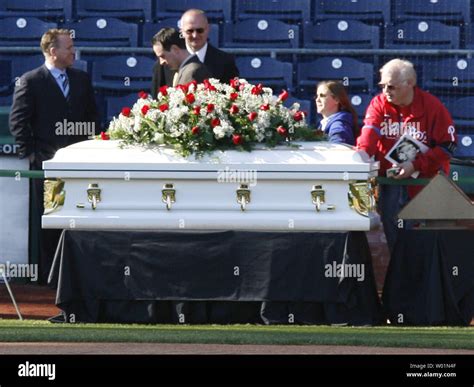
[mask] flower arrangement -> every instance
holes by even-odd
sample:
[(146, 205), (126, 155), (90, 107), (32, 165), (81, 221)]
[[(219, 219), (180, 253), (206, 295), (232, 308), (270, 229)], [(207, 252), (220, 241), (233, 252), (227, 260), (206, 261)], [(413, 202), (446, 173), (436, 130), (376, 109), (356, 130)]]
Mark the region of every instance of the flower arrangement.
[(200, 154), (218, 149), (229, 149), (250, 150), (259, 142), (271, 147), (281, 143), (291, 143), (291, 140), (319, 140), (323, 138), (322, 134), (308, 127), (305, 120), (305, 113), (299, 110), (299, 104), (295, 104), (289, 109), (282, 104), (288, 97), (288, 92), (284, 91), (277, 97), (273, 95), (272, 89), (264, 87), (260, 84), (252, 85), (245, 80), (236, 78), (228, 84), (221, 83), (216, 79), (209, 79), (199, 84), (194, 81), (184, 85), (179, 85), (174, 88), (164, 86), (160, 88), (156, 99), (152, 99), (147, 93), (139, 92), (139, 98), (132, 108), (124, 107), (118, 117), (113, 118), (106, 133), (102, 133), (102, 139), (120, 139), (126, 144), (158, 145), (163, 144), (174, 147), (181, 155)]

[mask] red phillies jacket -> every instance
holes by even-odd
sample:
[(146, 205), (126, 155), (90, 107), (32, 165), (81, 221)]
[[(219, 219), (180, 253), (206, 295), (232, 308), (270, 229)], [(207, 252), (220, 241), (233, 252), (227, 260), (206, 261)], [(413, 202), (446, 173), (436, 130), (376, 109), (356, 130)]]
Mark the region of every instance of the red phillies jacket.
[[(364, 150), (380, 162), (380, 168), (379, 175), (385, 176), (386, 170), (392, 166), (391, 162), (385, 159), (385, 156), (399, 138), (406, 133), (425, 144), (430, 148), (426, 153), (419, 153), (413, 163), (416, 170), (420, 172), (419, 178), (433, 177), (440, 169), (449, 174), (449, 162), (456, 143), (455, 129), (451, 115), (438, 98), (420, 89), (415, 87), (414, 99), (410, 105), (405, 107), (399, 107), (389, 103), (383, 93), (373, 98), (367, 109), (363, 127), (357, 141), (357, 148)], [(415, 194), (422, 188), (413, 186), (409, 186), (410, 197)]]

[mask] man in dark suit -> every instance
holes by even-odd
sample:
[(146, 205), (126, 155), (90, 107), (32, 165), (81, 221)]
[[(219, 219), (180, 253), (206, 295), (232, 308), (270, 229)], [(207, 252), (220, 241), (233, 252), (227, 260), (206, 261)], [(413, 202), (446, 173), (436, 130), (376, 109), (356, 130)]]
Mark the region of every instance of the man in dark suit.
[[(61, 29), (53, 29), (46, 32), (42, 37), (40, 46), (45, 57), (45, 64), (24, 74), (16, 84), (9, 120), (10, 130), (19, 146), (19, 158), (29, 158), (31, 170), (41, 170), (43, 161), (52, 158), (58, 149), (86, 139), (100, 131), (100, 123), (91, 82), (88, 73), (72, 68), (76, 54), (69, 30)], [(38, 248), (40, 271), (40, 282), (45, 283), (59, 236), (59, 230), (42, 230), (38, 242)], [(31, 215), (30, 230), (39, 230), (43, 210), (43, 180), (37, 179), (31, 181)], [(39, 238), (30, 234), (30, 253), (35, 247), (31, 243)]]
[(211, 75), (205, 65), (200, 62), (196, 55), (189, 54), (186, 48), (185, 42), (178, 31), (173, 28), (163, 28), (154, 36), (152, 41), (153, 45), (153, 49), (161, 65), (169, 68), (175, 72), (172, 87), (180, 84), (184, 84), (194, 80), (200, 82), (211, 77)]
[[(227, 82), (231, 79), (239, 76), (239, 72), (235, 62), (234, 56), (216, 48), (207, 42), (209, 33), (209, 23), (204, 11), (196, 9), (190, 9), (183, 14), (180, 21), (181, 33), (186, 42), (186, 46), (189, 52), (197, 55), (200, 61), (206, 65), (213, 78), (217, 78), (222, 82)], [(157, 62), (153, 70), (152, 91), (152, 96), (156, 97), (159, 87), (166, 85), (172, 86), (173, 74)]]

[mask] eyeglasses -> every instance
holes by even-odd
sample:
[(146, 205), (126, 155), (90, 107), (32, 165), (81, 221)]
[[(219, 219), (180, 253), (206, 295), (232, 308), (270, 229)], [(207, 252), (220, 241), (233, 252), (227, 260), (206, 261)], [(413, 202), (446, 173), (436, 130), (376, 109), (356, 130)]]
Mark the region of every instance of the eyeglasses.
[(187, 35), (191, 35), (195, 32), (199, 34), (201, 34), (205, 32), (205, 28), (197, 28), (195, 29), (191, 29), (185, 30), (185, 32)]
[(379, 83), (378, 85), (382, 90), (386, 88), (390, 91), (392, 91), (396, 90), (399, 86), (386, 84), (382, 83)]

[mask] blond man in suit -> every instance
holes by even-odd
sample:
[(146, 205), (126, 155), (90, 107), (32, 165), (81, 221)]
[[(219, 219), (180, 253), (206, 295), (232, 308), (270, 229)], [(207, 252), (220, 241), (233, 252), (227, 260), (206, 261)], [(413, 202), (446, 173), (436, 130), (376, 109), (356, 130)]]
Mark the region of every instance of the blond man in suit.
[[(64, 29), (50, 29), (42, 36), (40, 45), (45, 58), (45, 64), (22, 75), (16, 85), (9, 120), (10, 131), (19, 146), (19, 158), (29, 158), (31, 170), (41, 170), (43, 161), (52, 158), (57, 150), (76, 142), (84, 140), (100, 131), (100, 121), (90, 78), (86, 72), (72, 68), (75, 58), (74, 44), (69, 31)], [(40, 282), (45, 284), (59, 236), (57, 230), (42, 230), (38, 241)], [(43, 179), (31, 180), (31, 194), (30, 229), (39, 229), (43, 212)], [(34, 249), (32, 242), (38, 239), (30, 234), (30, 250)], [(71, 127), (79, 129), (71, 132)], [(87, 133), (84, 132), (84, 127), (88, 129)]]

